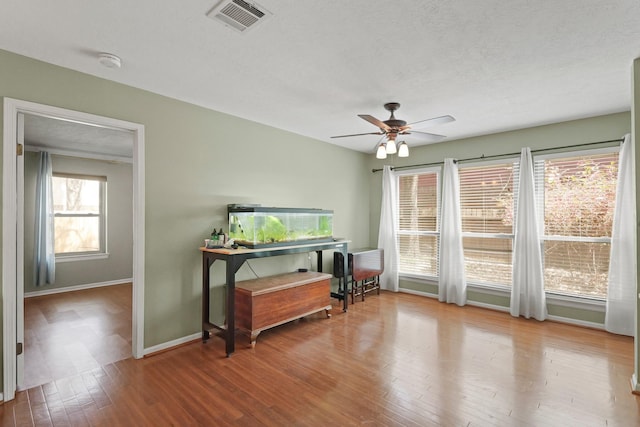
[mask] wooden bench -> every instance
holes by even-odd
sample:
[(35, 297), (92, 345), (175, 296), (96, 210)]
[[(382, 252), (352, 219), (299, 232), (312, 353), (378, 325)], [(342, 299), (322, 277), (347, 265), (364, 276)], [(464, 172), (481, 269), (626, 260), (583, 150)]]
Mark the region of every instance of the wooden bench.
[(240, 330), (249, 334), (251, 341), (251, 347), (255, 346), (258, 334), (264, 330), (324, 310), (327, 317), (331, 317), (330, 284), (331, 274), (315, 272), (296, 272), (237, 282), (235, 289), (235, 317), (236, 325)]

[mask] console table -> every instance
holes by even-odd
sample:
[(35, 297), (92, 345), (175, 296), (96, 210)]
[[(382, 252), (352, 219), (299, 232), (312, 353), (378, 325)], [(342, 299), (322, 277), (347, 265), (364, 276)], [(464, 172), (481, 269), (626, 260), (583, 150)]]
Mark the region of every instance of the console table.
[[(344, 240), (331, 241), (333, 242), (314, 243), (286, 246), (280, 246), (256, 249), (248, 249), (244, 248), (232, 249), (223, 248), (217, 249), (208, 249), (204, 247), (199, 248), (202, 254), (203, 263), (202, 282), (202, 339), (205, 343), (210, 337), (210, 330), (215, 329), (220, 330), (226, 342), (226, 353), (228, 358), (235, 350), (235, 275), (244, 262), (250, 259), (269, 257), (300, 253), (317, 252), (317, 271), (322, 272), (322, 250), (335, 250), (343, 253), (344, 271), (347, 271), (347, 251), (348, 241)], [(226, 325), (216, 325), (210, 322), (210, 267), (218, 259), (226, 262), (226, 283), (227, 287), (226, 302)], [(346, 296), (343, 300), (343, 311), (347, 311), (348, 302)]]

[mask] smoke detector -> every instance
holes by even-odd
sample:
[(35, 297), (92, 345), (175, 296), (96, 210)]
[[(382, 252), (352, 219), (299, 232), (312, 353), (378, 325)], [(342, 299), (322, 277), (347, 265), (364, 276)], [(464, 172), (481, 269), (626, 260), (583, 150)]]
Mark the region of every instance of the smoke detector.
[(242, 33), (246, 32), (273, 15), (263, 7), (254, 2), (241, 0), (223, 0), (207, 13), (208, 17), (224, 24), (228, 27)]
[(104, 66), (108, 68), (121, 68), (121, 59), (117, 55), (106, 53), (100, 53), (98, 56), (99, 62)]

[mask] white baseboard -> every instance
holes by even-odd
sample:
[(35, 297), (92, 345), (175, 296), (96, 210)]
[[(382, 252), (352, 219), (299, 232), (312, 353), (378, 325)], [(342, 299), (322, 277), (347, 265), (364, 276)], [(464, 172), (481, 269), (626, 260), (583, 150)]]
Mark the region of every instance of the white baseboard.
[(601, 330), (605, 330), (604, 324), (574, 319), (563, 317), (552, 315), (547, 315), (547, 319), (560, 323), (570, 324), (572, 325), (584, 327)]
[(24, 295), (25, 298), (54, 294), (88, 289), (107, 286), (118, 285), (128, 283), (132, 283), (133, 279), (131, 278), (126, 278), (124, 279), (89, 284), (77, 285), (57, 288), (45, 289), (36, 291), (26, 292)]
[(399, 292), (411, 294), (421, 296), (438, 299), (438, 295), (436, 294), (426, 292), (418, 291), (410, 289), (401, 288), (400, 287)]
[(194, 334), (167, 342), (163, 343), (147, 348), (145, 348), (143, 352), (145, 356), (151, 354), (167, 350), (198, 339), (202, 339), (202, 331)]
[[(494, 310), (496, 311), (509, 312), (509, 308), (501, 306), (494, 305), (473, 301), (467, 300), (466, 305), (472, 306)], [(398, 291), (405, 293), (436, 299), (440, 298), (437, 294), (419, 291), (408, 289), (402, 289), (402, 288)]]
[(480, 302), (472, 301), (467, 300), (467, 305), (498, 311), (508, 313), (510, 314), (510, 308), (508, 307), (501, 306), (490, 304)]
[(638, 384), (638, 379), (635, 373), (634, 373), (631, 378), (631, 385), (632, 393), (640, 395), (640, 384)]
[[(466, 305), (472, 306), (494, 310), (496, 311), (509, 312), (509, 308), (501, 306), (494, 305), (473, 301), (467, 300)], [(409, 289), (404, 289), (402, 288), (398, 291), (401, 292), (421, 296), (435, 299), (439, 299), (439, 295), (432, 293), (417, 291)]]

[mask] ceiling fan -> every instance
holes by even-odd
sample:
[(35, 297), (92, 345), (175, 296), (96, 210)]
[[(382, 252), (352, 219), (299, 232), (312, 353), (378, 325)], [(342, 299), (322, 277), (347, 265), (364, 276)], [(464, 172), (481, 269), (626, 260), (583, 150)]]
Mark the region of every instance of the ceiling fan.
[[(360, 114), (358, 116), (379, 128), (379, 132), (374, 132), (334, 136), (330, 138), (339, 138), (369, 135), (383, 135), (388, 140), (379, 144), (377, 150), (377, 158), (385, 158), (387, 154), (393, 154), (398, 152), (399, 157), (408, 157), (408, 147), (404, 141), (397, 147), (395, 142), (398, 137), (404, 135), (413, 135), (425, 142), (436, 142), (445, 138), (445, 136), (436, 134), (419, 131), (412, 129), (417, 125), (421, 128), (429, 127), (450, 122), (455, 121), (454, 117), (448, 115), (427, 119), (407, 124), (407, 122), (396, 118), (393, 113), (401, 106), (396, 102), (384, 103), (384, 108), (391, 113), (388, 120), (382, 121), (370, 115)], [(383, 150), (385, 154), (382, 154)]]

